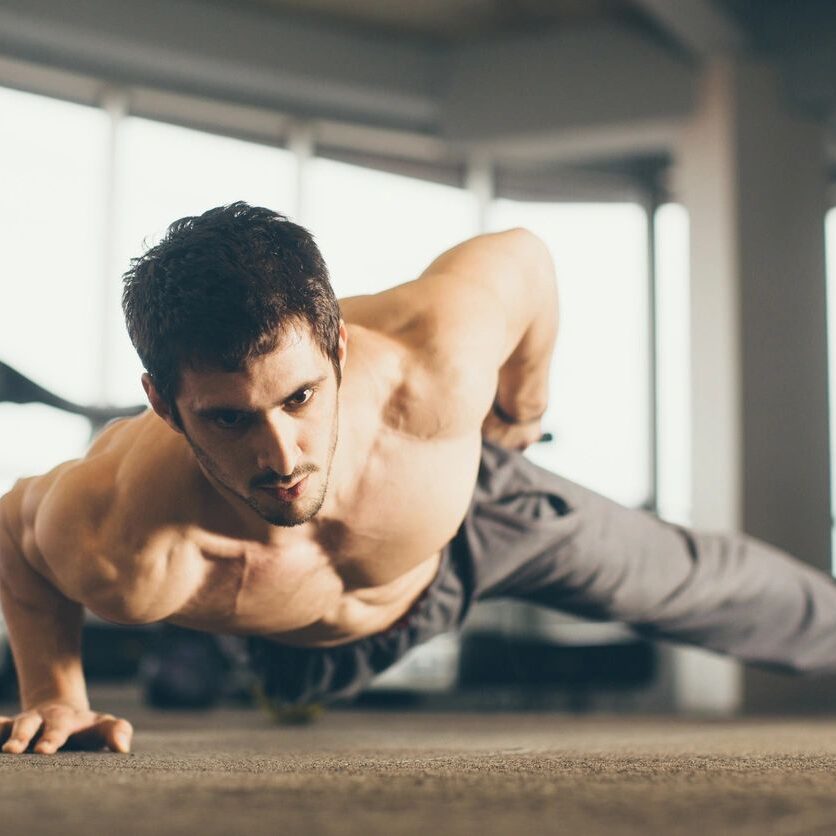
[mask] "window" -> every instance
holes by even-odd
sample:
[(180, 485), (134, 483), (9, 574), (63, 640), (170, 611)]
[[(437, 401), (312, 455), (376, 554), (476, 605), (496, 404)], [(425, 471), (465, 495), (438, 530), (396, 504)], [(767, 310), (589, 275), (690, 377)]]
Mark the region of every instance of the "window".
[[(129, 116), (112, 123), (105, 111), (0, 88), (0, 112), (5, 129), (0, 140), (0, 357), (57, 393), (80, 402), (143, 403), (140, 364), (126, 334), (121, 309), (121, 275), (133, 258), (158, 241), (172, 220), (237, 200), (275, 208), (311, 229), (323, 251), (338, 296), (373, 293), (417, 277), (439, 253), (479, 232), (477, 198), (466, 190), (320, 158), (305, 161), (301, 183), (305, 195), (297, 195), (298, 161), (290, 151)], [(501, 200), (492, 203), (489, 228), (495, 230), (521, 225), (530, 228), (549, 244), (558, 267), (562, 324), (553, 365), (551, 404), (543, 426), (557, 435), (554, 443), (532, 447), (528, 454), (535, 462), (632, 506), (643, 504), (650, 491), (649, 321), (645, 211), (633, 204), (541, 204)], [(15, 476), (42, 470), (84, 451), (89, 432), (85, 421), (43, 407), (0, 406), (0, 431), (19, 442), (0, 458), (0, 491)], [(682, 316), (681, 209), (666, 206), (659, 214), (660, 317)], [(682, 365), (683, 329), (673, 325), (658, 338), (666, 343), (659, 380), (673, 395), (659, 407), (664, 423), (688, 418), (681, 394), (688, 386), (664, 362)], [(682, 474), (687, 429), (662, 438), (661, 488), (674, 484), (670, 473)], [(668, 486), (671, 515), (687, 514), (687, 498)], [(108, 183), (108, 159), (115, 160), (113, 183)], [(107, 217), (108, 195), (115, 210)]]
[(161, 239), (168, 225), (177, 219), (239, 200), (273, 209), (292, 216), (296, 205), (296, 159), (289, 151), (134, 117), (122, 120), (118, 137), (117, 192), (118, 222), (116, 232), (117, 242), (113, 274), (107, 278), (117, 286), (108, 296), (114, 358), (106, 386), (111, 402), (123, 404), (143, 403), (146, 398), (139, 379), (143, 369), (126, 333), (121, 306), (121, 274), (128, 268), (130, 260)]
[(324, 159), (313, 159), (305, 171), (305, 203), (311, 207), (305, 222), (315, 236), (328, 266), (335, 291), (339, 297), (378, 292), (418, 277), (433, 259), (446, 249), (477, 233), (477, 211), (475, 198), (464, 190)]
[[(104, 312), (101, 295), (104, 249), (102, 242), (108, 119), (101, 110), (0, 88), (0, 221), (0, 359), (64, 398), (93, 403), (98, 397)], [(60, 461), (81, 455), (90, 435), (86, 420), (42, 406), (0, 404), (0, 437), (7, 440), (0, 456), (0, 492), (7, 490), (17, 477), (45, 471)]]
[(560, 328), (552, 366), (550, 404), (542, 426), (556, 436), (552, 443), (532, 446), (526, 454), (538, 464), (627, 505), (638, 506), (646, 501), (651, 487), (649, 420), (649, 307), (646, 241), (646, 213), (634, 204), (549, 204), (496, 200), (491, 213), (490, 227), (495, 230), (523, 225), (540, 236), (550, 248), (556, 264), (560, 303)]
[[(84, 404), (99, 403), (136, 404), (146, 400), (139, 381), (141, 366), (125, 331), (121, 308), (121, 275), (133, 257), (160, 238), (172, 220), (238, 199), (291, 214), (296, 204), (296, 160), (288, 151), (132, 117), (118, 122), (115, 149), (110, 147), (111, 118), (102, 110), (0, 88), (0, 183), (0, 358), (55, 393)], [(16, 441), (0, 455), (0, 492), (8, 489), (17, 477), (43, 472), (59, 462), (84, 454), (91, 430), (85, 419), (42, 406), (0, 404), (0, 434)], [(115, 188), (116, 220), (106, 218), (108, 188)], [(117, 161), (115, 183), (109, 184), (107, 162), (112, 150)]]
[[(0, 358), (62, 396), (84, 403), (137, 404), (146, 401), (140, 382), (142, 368), (126, 333), (121, 308), (121, 276), (131, 260), (160, 239), (171, 221), (238, 200), (277, 209), (311, 230), (320, 245), (338, 297), (374, 293), (415, 278), (443, 251), (480, 232), (478, 198), (466, 190), (320, 158), (299, 160), (289, 151), (135, 117), (110, 116), (105, 111), (0, 88), (0, 299)], [(560, 289), (561, 326), (553, 368), (551, 404), (543, 426), (557, 435), (555, 443), (535, 446), (527, 454), (537, 463), (634, 507), (644, 503), (650, 491), (649, 310), (645, 211), (633, 204), (538, 204), (498, 200), (491, 205), (490, 230), (526, 226), (546, 240), (555, 258)], [(662, 420), (680, 429), (663, 437), (661, 484), (671, 515), (687, 513), (687, 493), (676, 493), (687, 462), (676, 455), (687, 449), (687, 407), (682, 407), (683, 378), (676, 375), (687, 350), (687, 303), (682, 260), (683, 214), (676, 206), (659, 211), (660, 318), (670, 323), (656, 345), (666, 345), (660, 375)], [(0, 404), (0, 435), (13, 441), (0, 449), (0, 494), (19, 476), (44, 472), (60, 462), (83, 454), (91, 434), (87, 420), (44, 407)], [(446, 678), (431, 677), (434, 687), (445, 687), (456, 664), (453, 646), (435, 644), (410, 655), (414, 679), (416, 659), (431, 671), (446, 670)]]
[(689, 235), (687, 210), (681, 205), (665, 204), (656, 211), (657, 329), (658, 422), (658, 447), (659, 467), (658, 508), (660, 517), (686, 526), (691, 523), (690, 467), (690, 314), (689, 291)]
[[(137, 404), (145, 401), (139, 378), (143, 369), (126, 334), (121, 307), (121, 276), (132, 259), (159, 240), (173, 220), (237, 200), (273, 208), (310, 227), (320, 244), (339, 296), (372, 293), (416, 277), (441, 251), (477, 233), (476, 199), (464, 190), (321, 159), (308, 161), (304, 183), (310, 218), (296, 218), (297, 157), (288, 151), (131, 116), (115, 119), (102, 110), (0, 88), (0, 113), (5, 129), (0, 139), (0, 279), (0, 358), (61, 396), (84, 403)], [(0, 490), (6, 490), (18, 476), (43, 472), (59, 462), (83, 454), (90, 438), (87, 421), (43, 406), (0, 405), (0, 431), (17, 442), (0, 457)]]

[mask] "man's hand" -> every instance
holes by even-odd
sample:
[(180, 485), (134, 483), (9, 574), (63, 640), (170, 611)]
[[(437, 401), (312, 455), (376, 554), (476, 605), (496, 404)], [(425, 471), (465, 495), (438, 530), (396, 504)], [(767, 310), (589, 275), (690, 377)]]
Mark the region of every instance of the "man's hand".
[(76, 707), (71, 704), (54, 701), (49, 701), (38, 705), (13, 717), (0, 717), (0, 743), (4, 743), (1, 752), (15, 754), (24, 752), (34, 743), (32, 751), (43, 754), (52, 754), (63, 747), (70, 749), (97, 750), (107, 748), (115, 752), (125, 753), (129, 752), (133, 729), (128, 721), (114, 716)]
[(542, 434), (542, 427), (541, 420), (537, 419), (524, 424), (509, 424), (501, 420), (492, 410), (487, 415), (483, 421), (481, 431), (482, 437), (507, 449), (523, 451), (532, 444), (540, 441)]

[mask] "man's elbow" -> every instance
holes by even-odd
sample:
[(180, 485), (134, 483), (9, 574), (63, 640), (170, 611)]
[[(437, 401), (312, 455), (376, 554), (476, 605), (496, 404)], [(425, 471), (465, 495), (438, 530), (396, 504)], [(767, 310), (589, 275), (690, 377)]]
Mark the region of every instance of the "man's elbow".
[(550, 249), (542, 238), (526, 227), (516, 227), (506, 231), (515, 262), (521, 267), (525, 279), (531, 286), (528, 294), (531, 301), (539, 307), (548, 303), (550, 299), (557, 305), (557, 283), (555, 265)]
[(554, 265), (552, 256), (549, 247), (542, 238), (527, 227), (519, 226), (508, 230), (508, 234), (513, 236), (517, 243), (531, 259), (541, 265), (548, 265), (553, 269)]

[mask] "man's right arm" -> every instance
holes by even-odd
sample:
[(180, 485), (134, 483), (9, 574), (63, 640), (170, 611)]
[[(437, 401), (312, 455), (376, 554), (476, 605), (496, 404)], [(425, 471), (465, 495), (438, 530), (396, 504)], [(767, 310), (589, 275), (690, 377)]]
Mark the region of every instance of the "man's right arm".
[(111, 715), (90, 711), (81, 661), (81, 635), (84, 607), (64, 584), (63, 592), (48, 565), (38, 553), (33, 515), (26, 505), (39, 504), (46, 486), (38, 480), (49, 480), (49, 475), (21, 483), (0, 500), (0, 598), (19, 681), (21, 712), (13, 718), (0, 718), (0, 740), (7, 738), (2, 751), (9, 753), (23, 752), (40, 733), (35, 752), (54, 753), (68, 741), (81, 748), (108, 747), (116, 751), (128, 751), (132, 731), (130, 724)]

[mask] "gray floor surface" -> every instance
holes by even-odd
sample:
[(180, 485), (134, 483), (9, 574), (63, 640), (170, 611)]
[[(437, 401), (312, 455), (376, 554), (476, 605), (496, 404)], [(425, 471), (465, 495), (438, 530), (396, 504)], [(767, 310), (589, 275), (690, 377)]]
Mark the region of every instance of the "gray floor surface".
[(127, 716), (138, 729), (132, 754), (62, 752), (55, 756), (0, 755), (0, 832), (11, 834), (248, 834), (431, 834), (435, 836), (466, 834), (566, 833), (571, 834), (836, 834), (836, 719), (758, 719), (730, 721), (643, 717), (571, 716), (565, 714), (328, 712), (312, 726), (279, 728), (255, 710), (220, 710), (207, 713), (158, 713), (141, 708), (132, 691), (108, 689), (92, 692), (97, 707)]

